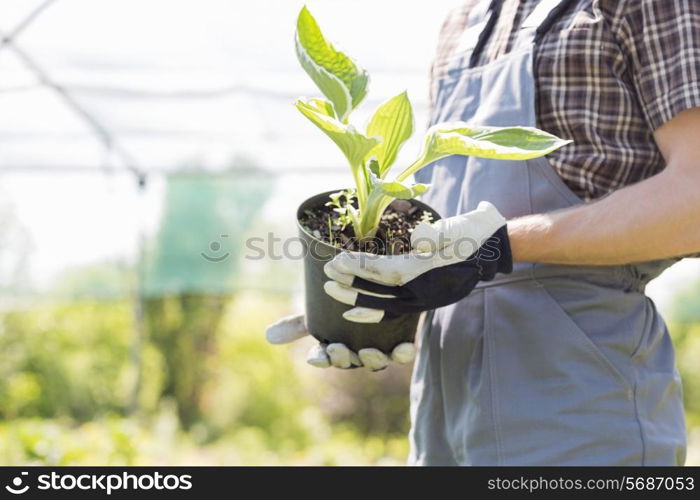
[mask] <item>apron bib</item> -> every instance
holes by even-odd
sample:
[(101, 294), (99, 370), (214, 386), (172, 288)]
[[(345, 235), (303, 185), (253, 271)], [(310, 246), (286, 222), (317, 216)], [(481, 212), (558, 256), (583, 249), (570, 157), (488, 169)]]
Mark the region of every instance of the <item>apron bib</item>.
[[(452, 305), (432, 311), (425, 320), (411, 387), (411, 451), (408, 463), (427, 465), (680, 465), (685, 461), (686, 439), (680, 379), (675, 367), (674, 351), (665, 323), (643, 291), (647, 282), (662, 272), (672, 261), (660, 261), (631, 266), (586, 267), (517, 263), (512, 273), (481, 284), (468, 297)], [(470, 25), (480, 31), (466, 33), (458, 54), (439, 86), (432, 122), (458, 121), (497, 126), (536, 126), (535, 82), (532, 57), (540, 39), (562, 12), (573, 3), (569, 0), (543, 0), (522, 25), (513, 51), (486, 65), (475, 67), (478, 56), (494, 26), (502, 2), (482, 2), (470, 15)], [(445, 217), (474, 210), (481, 200), (491, 201), (506, 218), (556, 210), (584, 203), (564, 183), (545, 158), (526, 161), (506, 161), (454, 156), (436, 162), (416, 174), (417, 181), (433, 184), (423, 199)]]

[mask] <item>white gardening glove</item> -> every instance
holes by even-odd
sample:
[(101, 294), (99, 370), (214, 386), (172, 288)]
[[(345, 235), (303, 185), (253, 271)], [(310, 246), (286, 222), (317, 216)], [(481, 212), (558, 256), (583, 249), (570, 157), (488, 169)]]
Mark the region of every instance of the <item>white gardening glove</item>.
[(492, 280), (497, 272), (508, 273), (512, 271), (512, 260), (505, 219), (490, 202), (481, 202), (475, 211), (436, 221), (432, 224), (420, 223), (411, 234), (412, 252), (408, 254), (378, 256), (365, 253), (343, 252), (325, 265), (324, 270), (330, 280), (324, 286), (326, 293), (340, 302), (355, 307), (342, 314), (346, 320), (363, 323), (374, 323), (395, 318), (402, 314), (414, 314), (451, 304), (467, 296), (479, 281)]
[[(372, 371), (384, 369), (392, 361), (403, 364), (412, 362), (415, 357), (415, 347), (413, 343), (407, 342), (396, 346), (389, 357), (378, 349), (372, 348), (361, 349), (358, 353), (353, 352), (343, 344), (339, 343), (325, 344), (318, 343), (311, 348), (307, 355), (307, 362), (316, 367), (325, 368), (331, 366), (339, 368), (350, 368), (351, 366), (364, 367)], [(296, 315), (283, 318), (266, 328), (266, 340), (272, 344), (283, 344), (295, 341), (309, 335), (306, 328), (304, 315)]]

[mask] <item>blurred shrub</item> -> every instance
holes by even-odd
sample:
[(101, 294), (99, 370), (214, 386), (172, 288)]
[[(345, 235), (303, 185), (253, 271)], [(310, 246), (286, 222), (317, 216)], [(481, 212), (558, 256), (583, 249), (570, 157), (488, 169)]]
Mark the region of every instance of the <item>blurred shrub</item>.
[(225, 306), (230, 299), (224, 296), (220, 296), (183, 293), (172, 296), (148, 298), (145, 302), (145, 315), (146, 331), (152, 344), (156, 347), (161, 356), (164, 380), (160, 396), (171, 397), (176, 401), (179, 418), (182, 425), (188, 428), (202, 418), (201, 402), (206, 381), (211, 374), (208, 365), (216, 350), (216, 336)]
[(373, 435), (405, 436), (409, 429), (409, 405), (410, 367), (393, 366), (381, 372), (373, 373), (362, 370), (342, 371), (333, 369), (324, 378), (328, 386), (327, 391), (332, 393), (332, 397), (323, 398), (319, 403), (326, 414), (336, 423), (350, 424), (364, 434)]
[(0, 351), (2, 355), (0, 366), (0, 415), (6, 419), (28, 416), (52, 417), (65, 415), (83, 421), (107, 411), (123, 411), (129, 380), (128, 350), (132, 330), (130, 309), (125, 302), (82, 302), (66, 305), (5, 313), (0, 318)]
[(322, 381), (317, 378), (317, 374), (308, 370), (297, 356), (290, 356), (290, 348), (269, 345), (265, 340), (263, 332), (266, 325), (276, 320), (286, 312), (287, 302), (283, 297), (276, 298), (257, 294), (246, 294), (235, 301), (223, 320), (220, 341), (220, 351), (213, 371), (216, 375), (210, 378), (205, 404), (211, 431), (218, 435), (240, 432), (240, 428), (247, 428), (250, 439), (260, 440), (268, 449), (302, 449), (317, 437), (329, 432), (327, 420), (318, 407), (314, 398)]
[[(161, 397), (165, 382), (163, 353), (149, 342), (143, 347), (143, 383), (139, 418), (125, 416), (135, 373), (131, 364), (132, 320), (131, 304), (124, 301), (101, 302), (87, 301), (0, 314), (0, 460), (5, 464), (341, 464), (402, 463), (407, 453), (408, 403), (408, 369), (393, 367), (375, 375), (361, 371), (320, 370), (307, 366), (303, 360), (312, 338), (285, 347), (268, 345), (262, 333), (266, 324), (289, 312), (288, 297), (247, 292), (222, 308), (217, 352), (206, 360), (206, 376), (202, 382), (201, 417), (188, 432), (181, 431), (175, 402)], [(677, 349), (678, 364), (683, 376), (689, 425), (700, 425), (700, 321), (670, 323)]]
[(676, 350), (676, 363), (682, 378), (685, 409), (688, 427), (696, 427), (700, 425), (700, 323), (686, 323), (674, 321), (669, 326)]
[(109, 417), (76, 425), (66, 420), (24, 419), (0, 423), (0, 463), (30, 465), (273, 465), (289, 464), (310, 465), (399, 465), (405, 461), (406, 440), (397, 438), (387, 439), (379, 437), (363, 438), (351, 429), (341, 428), (310, 441), (305, 448), (285, 449), (270, 448), (261, 432), (250, 428), (243, 428), (213, 443), (203, 444), (177, 429), (177, 414), (173, 411), (164, 412), (148, 423), (132, 419)]
[[(371, 387), (379, 378), (356, 371), (347, 374), (341, 385), (326, 382), (335, 371), (323, 371), (307, 366), (302, 359), (312, 339), (287, 347), (268, 345), (262, 334), (265, 325), (289, 311), (287, 298), (246, 293), (224, 310), (220, 329), (219, 352), (209, 360), (202, 401), (203, 418), (186, 433), (179, 428), (176, 405), (158, 398), (162, 391), (162, 354), (148, 344), (144, 353), (144, 389), (141, 393), (143, 412), (138, 419), (124, 417), (133, 376), (129, 355), (131, 335), (131, 307), (126, 302), (89, 302), (8, 313), (1, 316), (0, 344), (5, 362), (0, 364), (0, 429), (0, 460), (5, 464), (208, 464), (338, 464), (403, 463), (408, 448), (403, 428), (389, 435), (375, 434), (383, 427), (381, 397)], [(362, 399), (362, 386), (370, 388), (369, 397), (362, 410), (353, 416), (351, 399)], [(362, 381), (350, 399), (342, 392), (356, 374)], [(373, 423), (362, 422), (368, 411)], [(402, 427), (405, 416), (396, 419)]]
[(700, 426), (700, 280), (676, 295), (670, 316), (669, 329), (672, 335), (676, 351), (677, 365), (682, 377), (686, 416), (689, 427)]

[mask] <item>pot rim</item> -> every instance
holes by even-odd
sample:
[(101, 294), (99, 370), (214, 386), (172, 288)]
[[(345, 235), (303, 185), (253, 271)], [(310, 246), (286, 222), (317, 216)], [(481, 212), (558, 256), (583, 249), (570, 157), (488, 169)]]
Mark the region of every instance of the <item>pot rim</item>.
[(330, 197), (330, 194), (335, 193), (343, 189), (339, 189), (337, 190), (332, 190), (316, 194), (309, 197), (300, 203), (297, 209), (295, 221), (298, 229), (303, 232), (306, 236), (315, 241), (316, 244), (322, 245), (325, 249), (330, 250), (337, 252), (339, 249), (317, 238), (312, 234), (307, 231), (300, 222), (301, 214), (302, 207), (308, 203), (315, 198)]
[[(315, 198), (330, 197), (330, 195), (339, 191), (347, 190), (348, 188), (340, 189), (331, 190), (313, 195), (307, 198), (299, 204), (296, 214), (296, 220), (295, 220), (297, 228), (310, 238), (327, 249), (338, 253), (339, 249), (317, 238), (305, 229), (300, 222), (301, 210), (303, 206)], [(440, 214), (426, 203), (417, 199), (413, 198), (407, 201), (413, 203), (417, 203), (430, 210), (434, 216), (434, 220), (438, 220), (441, 218)], [(350, 251), (353, 253), (368, 253), (361, 251), (363, 252)]]

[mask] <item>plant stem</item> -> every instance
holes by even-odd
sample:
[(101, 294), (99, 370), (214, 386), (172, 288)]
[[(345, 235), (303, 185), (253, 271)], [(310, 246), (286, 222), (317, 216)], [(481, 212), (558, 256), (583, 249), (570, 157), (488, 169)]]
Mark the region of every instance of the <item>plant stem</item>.
[(358, 200), (358, 208), (362, 213), (367, 197), (367, 188), (365, 178), (366, 174), (362, 166), (356, 167), (351, 167), (352, 172), (354, 180), (356, 187), (357, 196)]
[(377, 191), (373, 191), (368, 198), (366, 204), (360, 214), (359, 228), (355, 228), (355, 236), (361, 241), (374, 237), (378, 228), (382, 216), (385, 210), (392, 200), (391, 197), (381, 194)]

